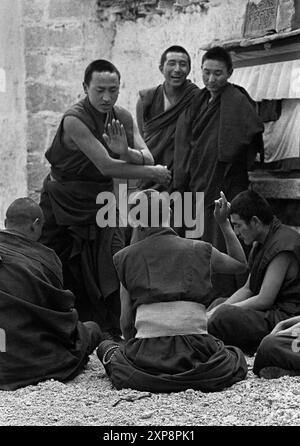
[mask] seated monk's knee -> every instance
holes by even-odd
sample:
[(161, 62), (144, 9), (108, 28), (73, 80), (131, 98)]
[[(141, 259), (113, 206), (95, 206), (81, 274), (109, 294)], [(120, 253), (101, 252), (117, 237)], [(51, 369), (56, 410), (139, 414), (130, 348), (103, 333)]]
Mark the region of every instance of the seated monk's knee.
[(238, 321), (240, 312), (243, 310), (233, 305), (227, 304), (223, 304), (218, 308), (216, 309), (208, 321), (208, 332), (212, 335), (223, 340), (224, 335), (228, 333), (228, 331), (232, 333), (235, 325)]
[(270, 334), (266, 336), (265, 336), (258, 347), (257, 354), (266, 354), (272, 352), (277, 349), (278, 339), (278, 338), (276, 335)]
[(278, 349), (278, 344), (279, 340), (277, 336), (272, 334), (268, 334), (270, 335), (265, 336), (258, 347), (254, 362), (253, 369), (254, 374), (258, 375), (261, 369), (265, 367), (278, 365), (280, 367), (279, 360), (277, 365)]

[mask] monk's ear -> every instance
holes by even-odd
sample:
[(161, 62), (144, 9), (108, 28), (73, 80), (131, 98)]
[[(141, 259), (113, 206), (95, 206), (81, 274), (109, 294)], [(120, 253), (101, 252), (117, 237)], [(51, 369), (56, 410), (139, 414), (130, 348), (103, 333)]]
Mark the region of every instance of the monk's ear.
[(7, 220), (5, 217), (4, 223), (4, 227), (7, 228)]
[(262, 223), (260, 219), (256, 216), (254, 216), (251, 218), (251, 222), (252, 222), (256, 225), (261, 225)]
[(88, 93), (87, 88), (87, 86), (85, 82), (82, 83), (83, 89), (86, 95)]

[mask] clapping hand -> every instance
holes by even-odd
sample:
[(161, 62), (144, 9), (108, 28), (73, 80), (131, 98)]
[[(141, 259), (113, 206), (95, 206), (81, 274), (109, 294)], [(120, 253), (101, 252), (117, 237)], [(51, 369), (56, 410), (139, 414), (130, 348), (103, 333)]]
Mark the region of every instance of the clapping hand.
[(112, 152), (121, 156), (122, 157), (126, 157), (128, 153), (128, 144), (125, 130), (123, 125), (117, 120), (113, 119), (111, 123), (107, 127), (107, 133), (104, 133), (103, 136), (104, 139), (107, 144)]

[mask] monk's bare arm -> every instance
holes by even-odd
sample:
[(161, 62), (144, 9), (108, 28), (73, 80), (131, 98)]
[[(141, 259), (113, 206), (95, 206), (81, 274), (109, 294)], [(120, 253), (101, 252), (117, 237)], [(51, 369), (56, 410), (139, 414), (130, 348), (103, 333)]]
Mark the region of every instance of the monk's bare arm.
[(300, 330), (300, 315), (293, 317), (279, 322), (274, 328), (271, 333), (272, 334), (274, 335), (280, 333), (280, 334), (284, 331), (288, 330), (292, 330), (294, 328), (299, 328)]
[(134, 318), (133, 314), (132, 303), (128, 292), (125, 287), (121, 284), (120, 292), (121, 306), (120, 327), (125, 340), (126, 341), (134, 337), (135, 333)]
[(229, 274), (240, 274), (246, 272), (248, 268), (247, 263), (229, 256), (226, 254), (221, 252), (213, 247), (212, 250), (211, 262), (212, 268), (214, 272)]
[(154, 165), (154, 161), (153, 157), (146, 144), (141, 136), (138, 128), (135, 122), (133, 122), (134, 140), (134, 149), (128, 147), (128, 153), (127, 157), (123, 158), (126, 162), (135, 164)]
[(168, 183), (170, 180), (170, 172), (162, 166), (145, 166), (126, 163), (126, 161), (114, 159), (110, 157), (105, 147), (97, 140), (86, 126), (80, 120), (75, 117), (70, 116), (65, 118), (64, 123), (64, 131), (66, 136), (71, 139), (74, 145), (87, 156), (103, 175), (118, 178), (143, 178), (161, 182), (161, 184)]
[(225, 194), (221, 191), (219, 199), (215, 201), (214, 217), (222, 232), (225, 240), (228, 255), (217, 250), (218, 249), (213, 248), (212, 253), (212, 266), (215, 272), (236, 274), (246, 272), (248, 268), (247, 261), (244, 251), (229, 221), (228, 216), (230, 206), (226, 199)]
[(263, 311), (270, 309), (273, 305), (277, 297), (284, 280), (286, 276), (288, 270), (294, 259), (293, 254), (284, 252), (277, 255), (270, 263), (266, 271), (264, 279), (259, 293), (241, 302), (235, 303), (235, 305), (240, 307)]
[(144, 128), (143, 115), (143, 104), (141, 99), (139, 96), (136, 106), (136, 118), (139, 131), (141, 136), (144, 137), (144, 133), (143, 126)]
[(251, 290), (249, 285), (250, 281), (250, 273), (244, 286), (239, 289), (226, 300), (226, 304), (234, 304), (238, 302), (241, 302), (253, 296), (253, 292)]
[(249, 282), (250, 276), (249, 274), (247, 281), (244, 286), (239, 289), (223, 303), (222, 303), (218, 305), (208, 312), (207, 313), (207, 318), (211, 318), (214, 313), (221, 307), (224, 305), (236, 304), (235, 303), (244, 301), (253, 295), (249, 287)]

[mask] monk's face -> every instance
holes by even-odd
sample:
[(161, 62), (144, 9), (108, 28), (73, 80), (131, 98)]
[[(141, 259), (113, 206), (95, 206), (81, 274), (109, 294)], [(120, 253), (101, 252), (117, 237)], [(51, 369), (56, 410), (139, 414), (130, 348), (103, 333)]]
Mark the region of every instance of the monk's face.
[(233, 226), (234, 231), (238, 238), (240, 238), (246, 245), (250, 245), (255, 241), (257, 240), (258, 236), (257, 222), (256, 220), (252, 218), (248, 224), (245, 220), (241, 219), (239, 215), (234, 213), (230, 215), (230, 219)]
[(182, 86), (186, 79), (190, 71), (190, 67), (188, 57), (185, 53), (171, 52), (166, 53), (166, 59), (163, 64), (160, 68), (160, 70), (163, 75), (165, 79), (166, 84), (174, 88), (178, 88)]
[(98, 111), (103, 113), (107, 113), (111, 111), (118, 98), (120, 82), (117, 73), (103, 72), (93, 72), (90, 82), (88, 85), (84, 83), (83, 85), (85, 93), (87, 94), (90, 102)]
[(203, 62), (202, 68), (202, 74), (203, 82), (206, 88), (214, 95), (220, 92), (220, 91), (226, 84), (228, 80), (232, 73), (232, 70), (228, 70), (226, 63), (222, 61), (208, 59)]

